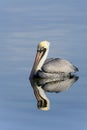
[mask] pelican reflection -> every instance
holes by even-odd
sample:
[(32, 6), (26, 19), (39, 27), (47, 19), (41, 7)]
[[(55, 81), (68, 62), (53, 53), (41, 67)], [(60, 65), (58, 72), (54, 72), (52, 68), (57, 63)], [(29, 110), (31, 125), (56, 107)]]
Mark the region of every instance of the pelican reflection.
[(56, 79), (57, 80), (53, 79), (39, 79), (41, 78), (37, 79), (33, 78), (34, 79), (30, 79), (30, 82), (34, 92), (34, 94), (37, 100), (37, 105), (38, 109), (43, 110), (49, 110), (50, 108), (50, 102), (46, 94), (46, 92), (56, 92), (56, 93), (64, 91), (70, 88), (78, 79), (78, 77), (74, 75), (73, 76), (64, 78), (60, 80)]
[(43, 86), (39, 86), (38, 83), (40, 79), (36, 80), (38, 79), (31, 79), (30, 82), (34, 92), (34, 94), (37, 100), (37, 105), (38, 109), (45, 110), (49, 110), (50, 106), (50, 104), (49, 100), (46, 95), (45, 92), (45, 90), (41, 87)]

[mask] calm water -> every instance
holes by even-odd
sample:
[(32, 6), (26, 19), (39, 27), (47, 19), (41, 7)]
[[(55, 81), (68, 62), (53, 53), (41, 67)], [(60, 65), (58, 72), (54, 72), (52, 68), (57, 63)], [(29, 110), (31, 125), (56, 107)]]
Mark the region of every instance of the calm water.
[[(30, 130), (28, 129), (34, 130), (38, 129), (39, 130), (49, 130), (47, 129), (54, 130), (78, 130), (76, 129), (83, 130), (87, 130), (87, 72), (86, 74), (87, 68), (87, 0), (80, 1), (82, 0), (53, 0), (55, 1), (46, 0), (42, 1), (40, 0), (34, 1), (36, 0), (1, 0), (0, 3), (0, 129), (3, 130)], [(46, 93), (46, 94), (50, 101), (50, 111), (42, 111), (37, 109), (37, 102), (34, 96), (33, 90), (28, 79), (33, 63), (36, 52), (37, 43), (43, 40), (47, 40), (51, 42), (50, 51), (48, 57), (62, 57), (67, 59), (73, 62), (79, 69), (79, 73), (76, 74), (79, 75), (79, 80), (73, 84), (73, 86), (66, 91), (59, 93)]]

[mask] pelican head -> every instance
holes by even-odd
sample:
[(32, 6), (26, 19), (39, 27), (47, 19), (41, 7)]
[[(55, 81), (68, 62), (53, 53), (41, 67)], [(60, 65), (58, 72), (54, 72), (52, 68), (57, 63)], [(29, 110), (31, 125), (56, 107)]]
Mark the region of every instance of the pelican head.
[(49, 44), (51, 44), (47, 41), (42, 41), (38, 44), (37, 49), (37, 51), (40, 51), (44, 49), (44, 47), (47, 51), (49, 48)]
[(37, 52), (34, 63), (31, 73), (30, 77), (34, 77), (32, 76), (36, 74), (39, 69), (40, 71), (43, 64), (46, 59), (49, 49), (49, 47), (50, 43), (47, 41), (42, 41), (38, 44), (37, 48)]

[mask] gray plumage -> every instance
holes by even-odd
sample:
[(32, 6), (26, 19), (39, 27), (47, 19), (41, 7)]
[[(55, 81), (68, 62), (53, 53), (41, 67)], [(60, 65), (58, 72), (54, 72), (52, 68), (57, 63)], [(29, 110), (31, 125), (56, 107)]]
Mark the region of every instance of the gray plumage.
[(67, 73), (76, 72), (78, 70), (77, 67), (76, 67), (73, 65), (71, 65), (73, 64), (68, 61), (63, 59), (57, 58), (53, 59), (52, 57), (51, 59), (47, 59), (44, 64), (43, 63), (42, 70), (45, 72), (47, 72), (50, 73), (48, 72), (53, 73), (62, 72)]
[(54, 59), (52, 58), (48, 59), (47, 59), (43, 65), (40, 71), (38, 71), (38, 76), (42, 78), (50, 78), (48, 77), (53, 78), (59, 78), (63, 77), (70, 76), (70, 74), (75, 72), (78, 71), (78, 68), (68, 61), (63, 59), (57, 58)]

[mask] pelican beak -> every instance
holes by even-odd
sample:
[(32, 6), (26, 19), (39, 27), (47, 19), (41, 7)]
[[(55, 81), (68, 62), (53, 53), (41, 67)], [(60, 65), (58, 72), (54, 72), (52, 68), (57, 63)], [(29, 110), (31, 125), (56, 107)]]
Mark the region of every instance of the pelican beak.
[(34, 66), (35, 64), (35, 70), (38, 65), (44, 53), (42, 52), (44, 51), (37, 51), (37, 53), (35, 59)]
[(37, 50), (37, 52), (34, 63), (31, 73), (31, 76), (29, 77), (34, 77), (32, 76), (36, 73), (38, 65), (44, 54), (44, 51)]

